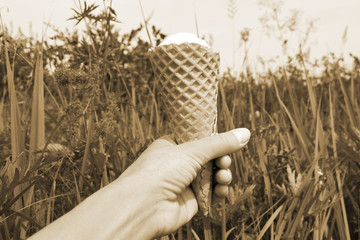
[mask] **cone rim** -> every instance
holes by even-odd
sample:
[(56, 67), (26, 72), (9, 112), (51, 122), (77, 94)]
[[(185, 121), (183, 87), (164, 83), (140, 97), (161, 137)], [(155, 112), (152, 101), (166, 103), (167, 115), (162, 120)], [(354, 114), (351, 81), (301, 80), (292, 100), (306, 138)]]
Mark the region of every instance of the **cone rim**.
[(149, 50), (150, 53), (153, 52), (157, 51), (157, 49), (170, 49), (175, 47), (188, 46), (195, 46), (201, 49), (202, 50), (206, 51), (213, 54), (219, 55), (219, 52), (214, 50), (211, 48), (209, 48), (197, 43), (193, 43), (185, 42), (184, 43), (178, 44), (173, 43), (165, 45), (161, 45), (153, 47), (150, 47)]

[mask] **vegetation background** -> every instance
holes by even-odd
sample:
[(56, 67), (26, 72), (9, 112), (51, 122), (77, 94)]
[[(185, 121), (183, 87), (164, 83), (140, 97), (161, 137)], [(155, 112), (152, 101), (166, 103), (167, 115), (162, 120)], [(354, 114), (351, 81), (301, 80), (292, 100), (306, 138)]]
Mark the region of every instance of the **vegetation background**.
[[(153, 75), (147, 53), (152, 44), (157, 46), (167, 35), (155, 26), (143, 25), (121, 36), (113, 24), (119, 20), (110, 2), (104, 5), (88, 4), (84, 1), (71, 19), (76, 23), (85, 22), (87, 27), (84, 32), (58, 31), (51, 43), (45, 39), (39, 43), (33, 37), (24, 35), (10, 36), (5, 26), (1, 25), (0, 65), (0, 239), (24, 239), (69, 211), (89, 195), (118, 177), (154, 139), (169, 132), (159, 100), (159, 85)], [(315, 61), (309, 59), (310, 47), (306, 47), (307, 34), (311, 34), (311, 27), (304, 37), (296, 55), (288, 55), (286, 33), (295, 29), (296, 16), (281, 18), (276, 14), (281, 5), (263, 5), (269, 11), (262, 21), (270, 34), (276, 34), (283, 49), (280, 61), (270, 68), (266, 62), (262, 62), (264, 71), (255, 71), (249, 67), (246, 54), (249, 44), (249, 28), (241, 32), (241, 48), (245, 51), (241, 73), (235, 73), (230, 69), (219, 76), (218, 131), (222, 132), (238, 127), (249, 127), (253, 137), (246, 148), (232, 155), (232, 170), (234, 179), (229, 196), (224, 203), (215, 207), (212, 228), (212, 239), (360, 239), (360, 100), (356, 92), (360, 87), (360, 62), (358, 56), (349, 54), (353, 59), (353, 66), (344, 66), (342, 57), (331, 54)], [(188, 229), (183, 228), (162, 239), (204, 239), (200, 216), (196, 216)], [(236, 8), (234, 1), (229, 1), (229, 18), (233, 16)], [(152, 42), (139, 37), (140, 32), (147, 30)]]

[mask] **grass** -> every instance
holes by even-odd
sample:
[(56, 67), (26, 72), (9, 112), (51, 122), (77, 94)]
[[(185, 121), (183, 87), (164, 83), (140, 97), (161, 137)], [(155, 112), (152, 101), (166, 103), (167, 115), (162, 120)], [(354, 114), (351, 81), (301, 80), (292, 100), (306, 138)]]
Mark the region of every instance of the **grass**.
[[(110, 5), (106, 5), (100, 18), (86, 16), (88, 27), (84, 38), (75, 33), (60, 31), (55, 38), (58, 44), (38, 43), (22, 35), (15, 39), (7, 35), (4, 27), (1, 45), (0, 76), (6, 82), (0, 82), (5, 89), (0, 97), (0, 217), (0, 235), (2, 239), (19, 239), (29, 236), (67, 212), (92, 193), (117, 178), (141, 153), (154, 139), (169, 132), (158, 97), (158, 84), (154, 76), (146, 53), (151, 44), (137, 37), (139, 32), (144, 30), (142, 26), (122, 36), (110, 25), (117, 15)], [(360, 89), (359, 58), (355, 56), (352, 68), (343, 68), (341, 60), (333, 55), (325, 56), (321, 62), (322, 74), (317, 76), (309, 74), (317, 67), (300, 51), (296, 57), (286, 56), (289, 61), (267, 72), (254, 72), (245, 66), (243, 74), (233, 75), (230, 70), (219, 77), (218, 122), (218, 131), (222, 132), (238, 127), (249, 127), (253, 135), (247, 147), (232, 155), (233, 163), (231, 167), (234, 179), (229, 196), (223, 203), (215, 207), (215, 218), (211, 223), (210, 233), (213, 239), (360, 239), (360, 193), (358, 177), (360, 173), (360, 101), (354, 89)], [(204, 239), (201, 217), (197, 215), (191, 223), (162, 239)], [(166, 36), (154, 26), (146, 30), (156, 46)], [(82, 13), (94, 7), (83, 5), (73, 19), (81, 19)]]

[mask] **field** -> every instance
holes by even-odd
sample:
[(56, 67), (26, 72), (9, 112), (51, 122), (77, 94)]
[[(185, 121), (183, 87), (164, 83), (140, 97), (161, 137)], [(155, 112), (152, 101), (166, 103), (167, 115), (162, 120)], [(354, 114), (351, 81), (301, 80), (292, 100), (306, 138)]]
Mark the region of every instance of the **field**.
[[(142, 25), (126, 34), (119, 35), (112, 23), (116, 18), (115, 12), (109, 7), (98, 15), (89, 14), (92, 6), (86, 6), (83, 12), (75, 13), (74, 20), (87, 22), (87, 28), (84, 35), (74, 32), (60, 32), (54, 37), (55, 43), (39, 42), (25, 35), (10, 36), (2, 25), (1, 33), (0, 60), (0, 239), (24, 239), (66, 213), (94, 192), (116, 179), (155, 139), (169, 132), (159, 97), (159, 85), (154, 77), (147, 53), (151, 45), (149, 41), (139, 38), (139, 33), (147, 29)], [(341, 57), (332, 54), (312, 63), (305, 52), (300, 51), (294, 56), (284, 55), (282, 64), (262, 72), (255, 72), (244, 63), (244, 70), (239, 74), (235, 74), (230, 70), (219, 75), (218, 122), (218, 133), (241, 127), (251, 128), (252, 137), (247, 147), (231, 155), (233, 162), (231, 168), (233, 175), (230, 194), (223, 205), (216, 206), (215, 219), (212, 223), (212, 239), (360, 239), (360, 99), (357, 92), (360, 88), (360, 59), (352, 55), (353, 65), (345, 67)], [(200, 215), (191, 221), (192, 230), (187, 232), (185, 227), (162, 239), (204, 239)], [(154, 26), (146, 26), (155, 46), (167, 36)]]

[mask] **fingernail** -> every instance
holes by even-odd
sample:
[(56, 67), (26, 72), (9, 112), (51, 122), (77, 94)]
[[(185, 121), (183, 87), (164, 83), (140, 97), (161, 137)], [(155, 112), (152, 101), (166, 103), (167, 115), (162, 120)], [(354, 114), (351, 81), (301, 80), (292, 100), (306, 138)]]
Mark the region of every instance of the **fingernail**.
[(238, 129), (234, 129), (229, 132), (231, 132), (235, 135), (241, 145), (245, 144), (249, 141), (250, 137), (250, 131), (246, 128), (236, 128)]

